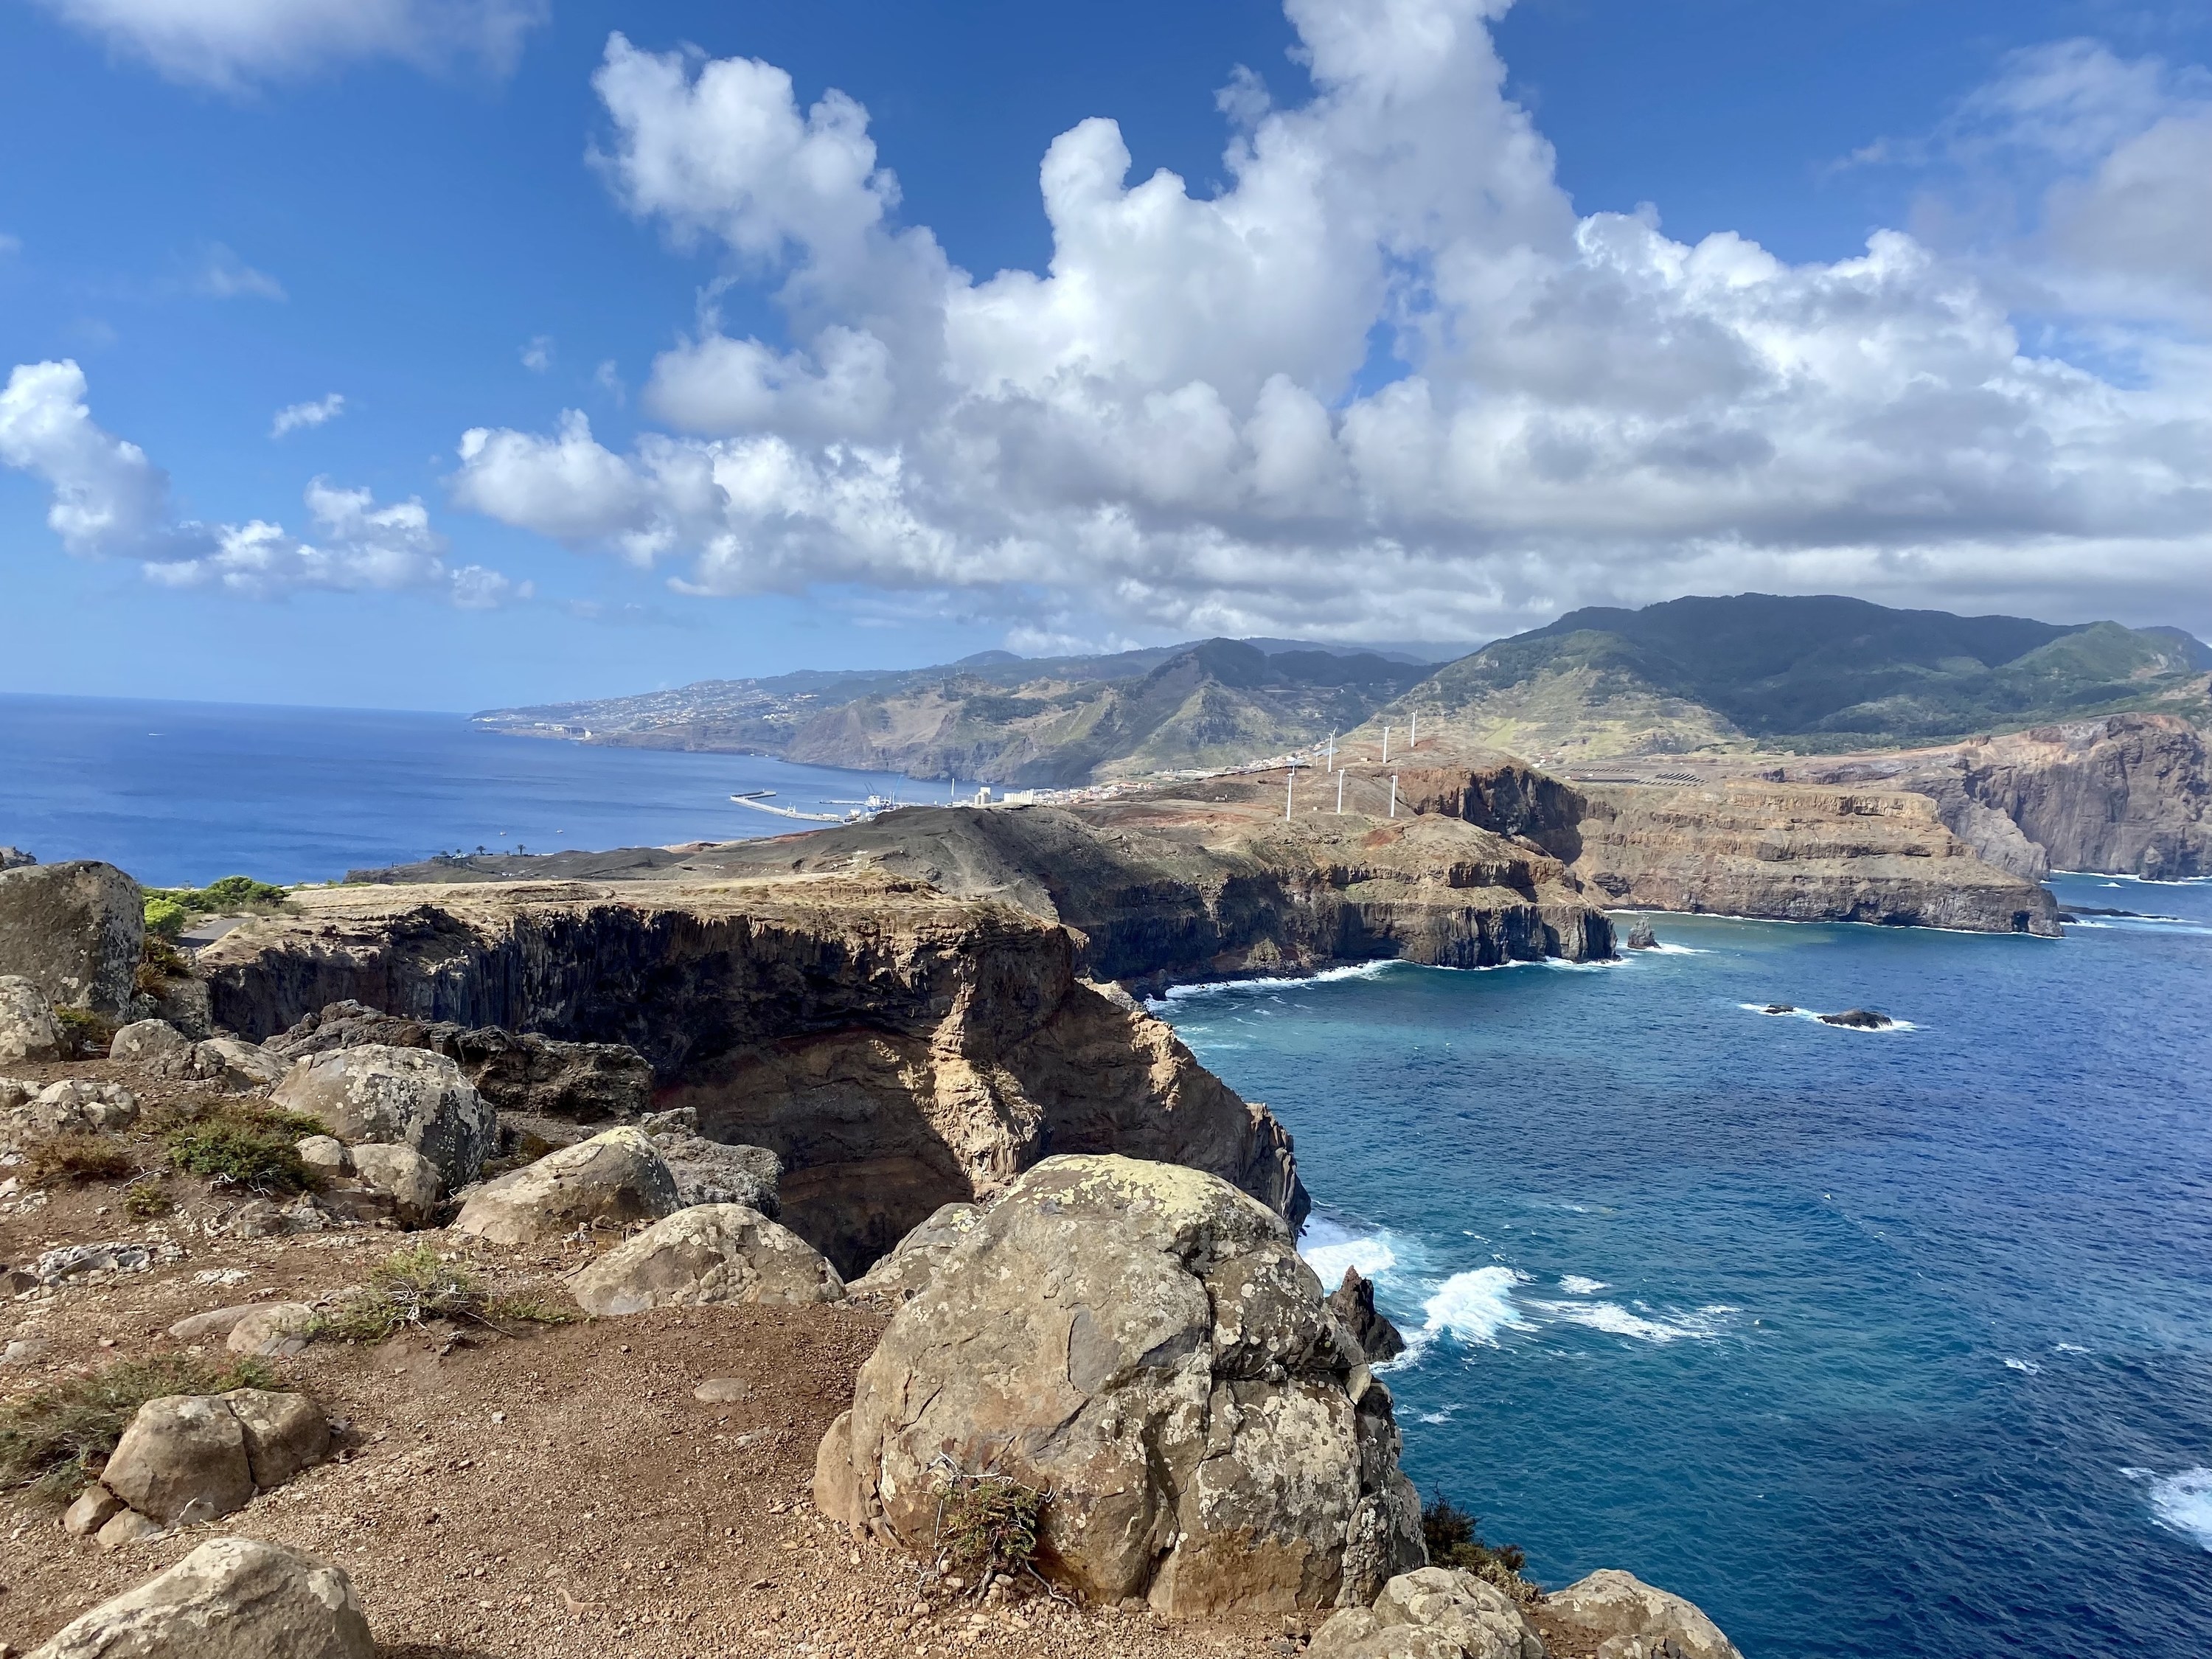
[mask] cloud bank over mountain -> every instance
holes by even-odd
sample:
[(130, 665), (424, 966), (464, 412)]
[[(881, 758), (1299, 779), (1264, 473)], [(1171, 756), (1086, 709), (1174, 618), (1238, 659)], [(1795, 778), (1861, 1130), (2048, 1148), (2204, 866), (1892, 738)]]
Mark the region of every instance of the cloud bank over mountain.
[[(1856, 258), (1793, 266), (1735, 234), (1676, 242), (1650, 213), (1577, 215), (1530, 116), (1507, 98), (1484, 0), (1289, 0), (1315, 93), (1283, 106), (1248, 71), (1223, 92), (1227, 187), (1206, 198), (1167, 171), (1136, 182), (1116, 124), (1088, 119), (1054, 140), (1038, 175), (1054, 248), (1048, 270), (975, 276), (952, 264), (927, 227), (905, 224), (861, 106), (835, 90), (803, 107), (786, 72), (760, 61), (648, 52), (615, 34), (593, 82), (610, 124), (593, 161), (622, 204), (680, 247), (719, 244), (732, 280), (771, 283), (789, 325), (781, 343), (701, 329), (654, 362), (643, 404), (662, 429), (617, 453), (572, 411), (550, 432), (480, 427), (461, 440), (455, 504), (570, 543), (669, 568), (679, 589), (714, 594), (837, 585), (968, 593), (1034, 626), (1382, 635), (1478, 634), (1589, 600), (1755, 587), (2066, 613), (2145, 610), (2203, 575), (2212, 545), (2212, 392), (2191, 308), (2212, 304), (2212, 272), (2188, 234), (2212, 207), (2212, 170), (2197, 164), (2212, 119), (2200, 82), (2079, 44), (2016, 58), (1930, 143), (2010, 157), (2010, 177), (2036, 181), (2028, 230), (1966, 246), (1885, 229)], [(2054, 312), (2094, 353), (2046, 339)]]

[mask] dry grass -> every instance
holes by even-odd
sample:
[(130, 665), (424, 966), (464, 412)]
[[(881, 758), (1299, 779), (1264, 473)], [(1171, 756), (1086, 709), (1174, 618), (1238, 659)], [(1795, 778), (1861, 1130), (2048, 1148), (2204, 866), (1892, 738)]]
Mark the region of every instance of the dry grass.
[(106, 1135), (79, 1130), (51, 1134), (31, 1142), (24, 1150), (20, 1173), (28, 1186), (45, 1187), (118, 1180), (133, 1173), (135, 1163), (119, 1144)]
[(954, 1572), (973, 1587), (979, 1600), (998, 1573), (1036, 1575), (1035, 1565), (1042, 1510), (1048, 1494), (1003, 1475), (965, 1474), (940, 1458), (936, 1489), (939, 1503), (933, 1547), (940, 1568)]
[(465, 1264), (442, 1257), (425, 1243), (396, 1252), (372, 1270), (368, 1288), (319, 1320), (318, 1334), (341, 1341), (374, 1342), (437, 1320), (477, 1324), (497, 1330), (504, 1322), (564, 1324), (580, 1317), (576, 1309), (539, 1298), (498, 1295), (489, 1291)]
[(0, 1410), (0, 1487), (25, 1488), (50, 1501), (66, 1501), (88, 1483), (113, 1449), (137, 1408), (148, 1400), (174, 1395), (221, 1393), (235, 1388), (279, 1386), (278, 1375), (262, 1361), (246, 1359), (219, 1366), (190, 1356), (173, 1355), (118, 1364), (94, 1375), (64, 1379)]

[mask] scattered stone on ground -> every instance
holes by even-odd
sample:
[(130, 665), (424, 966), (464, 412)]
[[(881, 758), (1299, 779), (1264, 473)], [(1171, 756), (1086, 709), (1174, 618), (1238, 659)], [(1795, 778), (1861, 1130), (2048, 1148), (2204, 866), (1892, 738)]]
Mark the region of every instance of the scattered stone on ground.
[(681, 1209), (610, 1250), (570, 1282), (578, 1305), (594, 1316), (624, 1316), (652, 1308), (712, 1303), (811, 1303), (842, 1300), (845, 1285), (830, 1262), (798, 1236), (747, 1206), (735, 1204), (707, 1204)]
[(657, 1148), (641, 1129), (625, 1125), (550, 1153), (532, 1164), (487, 1182), (466, 1196), (454, 1225), (458, 1231), (502, 1243), (517, 1244), (559, 1237), (581, 1226), (622, 1227), (667, 1216), (679, 1207), (675, 1182)]
[(160, 1576), (97, 1607), (72, 1623), (33, 1655), (31, 1659), (373, 1659), (375, 1649), (368, 1620), (344, 1571), (298, 1551), (251, 1538), (228, 1537), (209, 1540)]

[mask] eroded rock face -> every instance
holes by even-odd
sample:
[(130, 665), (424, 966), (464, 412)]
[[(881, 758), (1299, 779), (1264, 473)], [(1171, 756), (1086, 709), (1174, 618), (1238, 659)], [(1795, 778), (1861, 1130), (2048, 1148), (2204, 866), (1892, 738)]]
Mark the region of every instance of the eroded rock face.
[(1546, 1597), (1546, 1611), (1584, 1632), (1597, 1641), (1601, 1659), (1660, 1659), (1669, 1643), (1683, 1659), (1742, 1659), (1738, 1650), (1700, 1609), (1686, 1599), (1648, 1584), (1625, 1571), (1603, 1569)]
[(678, 1208), (675, 1182), (650, 1139), (635, 1128), (624, 1126), (550, 1153), (534, 1163), (484, 1184), (465, 1198), (453, 1229), (502, 1243), (521, 1243), (559, 1237), (582, 1226), (602, 1225), (618, 1228), (667, 1216)]
[(374, 1643), (348, 1577), (338, 1568), (289, 1547), (243, 1538), (220, 1538), (203, 1545), (157, 1578), (101, 1604), (68, 1626), (32, 1655), (30, 1659), (374, 1659)]
[(585, 1311), (601, 1316), (635, 1314), (653, 1307), (718, 1303), (811, 1304), (843, 1299), (847, 1290), (834, 1267), (804, 1240), (754, 1210), (738, 1204), (705, 1204), (680, 1209), (605, 1255), (571, 1279), (571, 1291)]
[(20, 975), (0, 975), (0, 1060), (50, 1061), (59, 1054), (59, 1032), (46, 997), (33, 980)]
[(1334, 1614), (1316, 1632), (1309, 1650), (1310, 1659), (1545, 1659), (1546, 1645), (1519, 1606), (1504, 1590), (1464, 1571), (1427, 1566), (1393, 1577), (1370, 1607), (1348, 1607)]
[(1096, 1599), (1143, 1595), (1170, 1614), (1316, 1607), (1371, 1597), (1392, 1575), (1422, 1561), (1418, 1498), (1398, 1468), (1398, 1437), (1389, 1399), (1339, 1328), (1279, 1216), (1214, 1176), (1114, 1156), (1048, 1158), (1018, 1181), (893, 1321), (858, 1379), (852, 1411), (832, 1431), (817, 1462), (817, 1501), (826, 1511), (880, 1526), (914, 1548), (930, 1544), (942, 1468), (1002, 1474), (1054, 1494), (1042, 1517), (1044, 1569)]
[(1380, 1312), (1376, 1304), (1373, 1285), (1354, 1267), (1348, 1267), (1338, 1288), (1328, 1296), (1328, 1306), (1339, 1322), (1369, 1361), (1379, 1364), (1405, 1352), (1406, 1341), (1393, 1322)]
[(295, 1061), (273, 1091), (271, 1103), (315, 1119), (343, 1142), (404, 1145), (428, 1158), (452, 1188), (472, 1182), (496, 1141), (496, 1115), (448, 1059), (423, 1050), (366, 1045)]
[(132, 1018), (135, 982), (143, 941), (143, 902), (137, 884), (120, 869), (101, 861), (76, 861), (0, 870), (0, 975), (21, 975), (33, 981), (53, 1006), (84, 1009), (118, 1021)]

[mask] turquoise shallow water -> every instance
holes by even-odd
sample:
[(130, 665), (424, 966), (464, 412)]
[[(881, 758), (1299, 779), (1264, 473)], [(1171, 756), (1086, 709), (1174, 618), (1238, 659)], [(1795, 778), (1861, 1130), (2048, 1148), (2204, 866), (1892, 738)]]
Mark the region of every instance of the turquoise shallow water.
[[(2063, 940), (1656, 917), (1668, 951), (1607, 966), (1457, 973), (1393, 964), (1311, 981), (1183, 991), (1162, 1005), (1202, 1060), (1288, 1122), (1318, 1211), (1304, 1247), (1328, 1279), (1358, 1261), (1417, 1350), (1390, 1373), (1416, 1481), (1449, 1491), (1554, 1585), (1601, 1565), (1625, 1566), (1699, 1601), (1751, 1656), (2196, 1655), (2212, 1650), (2212, 890), (2066, 877), (2060, 900), (2184, 916), (2077, 927)], [(1913, 1028), (1869, 1034), (1746, 1010), (1773, 1000), (1825, 1012), (1870, 1005)]]

